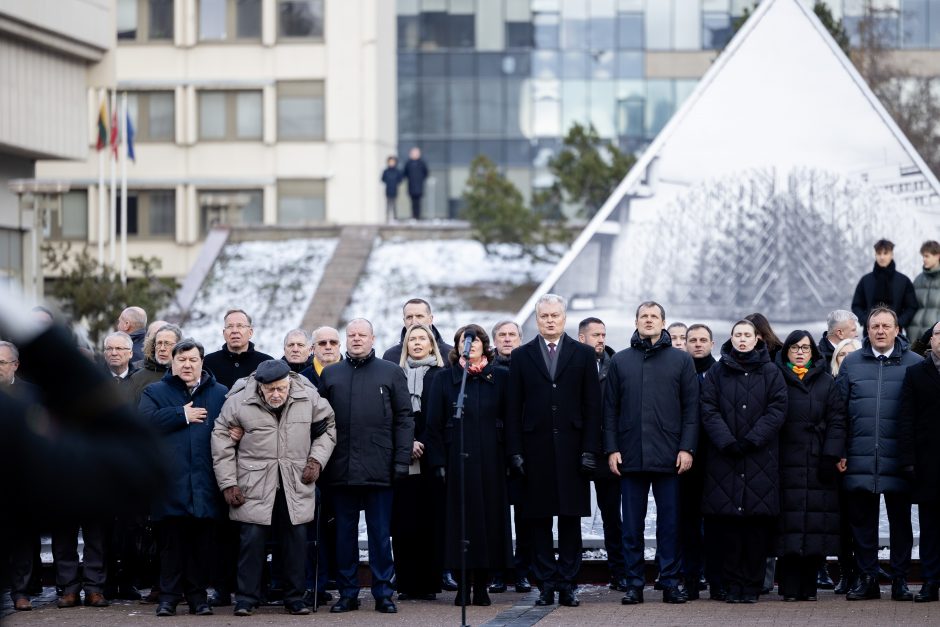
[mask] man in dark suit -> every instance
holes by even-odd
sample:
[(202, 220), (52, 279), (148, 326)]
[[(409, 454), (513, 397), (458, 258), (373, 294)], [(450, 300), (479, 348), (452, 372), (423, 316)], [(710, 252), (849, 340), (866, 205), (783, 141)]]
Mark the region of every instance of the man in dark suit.
[[(507, 415), (507, 448), (511, 471), (525, 478), (520, 510), (530, 521), (534, 559), (533, 570), (542, 587), (536, 605), (553, 605), (557, 590), (560, 604), (573, 607), (579, 604), (574, 588), (581, 561), (581, 517), (591, 515), (589, 478), (596, 471), (601, 412), (599, 379), (594, 349), (565, 335), (566, 303), (561, 296), (546, 294), (538, 299), (535, 310), (539, 336), (513, 351), (510, 366), (510, 388)], [(554, 516), (558, 516), (558, 559), (553, 555), (552, 524)]]

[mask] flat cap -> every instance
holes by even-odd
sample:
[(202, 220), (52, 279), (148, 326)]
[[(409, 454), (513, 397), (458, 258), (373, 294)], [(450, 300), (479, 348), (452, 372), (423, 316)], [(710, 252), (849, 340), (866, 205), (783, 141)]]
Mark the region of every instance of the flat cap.
[(266, 384), (281, 380), (288, 377), (291, 370), (287, 363), (279, 359), (272, 359), (263, 362), (257, 366), (254, 377), (258, 382)]

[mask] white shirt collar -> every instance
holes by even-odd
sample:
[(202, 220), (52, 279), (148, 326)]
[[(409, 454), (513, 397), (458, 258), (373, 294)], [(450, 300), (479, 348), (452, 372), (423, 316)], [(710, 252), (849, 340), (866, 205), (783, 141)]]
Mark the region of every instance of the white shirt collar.
[(873, 345), (872, 348), (872, 352), (876, 358), (882, 355), (886, 357), (890, 357), (894, 350), (893, 346), (889, 348), (886, 352), (881, 352), (877, 350)]

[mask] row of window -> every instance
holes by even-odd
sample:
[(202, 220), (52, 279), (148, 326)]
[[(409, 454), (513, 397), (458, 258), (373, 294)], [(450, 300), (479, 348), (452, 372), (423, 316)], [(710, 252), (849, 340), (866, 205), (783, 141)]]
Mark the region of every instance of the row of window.
[[(260, 41), (262, 30), (262, 0), (197, 0), (198, 40), (204, 42), (249, 41)], [(117, 0), (117, 36), (119, 41), (132, 41), (149, 42), (172, 41), (174, 37), (175, 0)], [(314, 39), (322, 41), (324, 28), (324, 0), (277, 0), (278, 40)]]
[[(176, 190), (128, 190), (127, 232), (129, 236), (144, 239), (173, 239), (176, 233)], [(263, 223), (263, 192), (259, 189), (235, 190), (201, 190), (197, 192), (201, 234), (216, 225), (232, 225), (259, 224)], [(322, 223), (326, 219), (325, 200), (325, 182), (321, 180), (279, 180), (277, 186), (277, 223), (283, 225), (301, 225)], [(55, 215), (49, 222), (45, 237), (54, 240), (88, 240), (88, 194), (86, 190), (73, 190), (63, 195), (61, 216)]]
[[(263, 99), (261, 90), (215, 91), (198, 91), (198, 136), (200, 140), (239, 140), (248, 141), (261, 139), (263, 132)], [(325, 139), (324, 104), (324, 82), (309, 82), (286, 82), (277, 84), (277, 137), (281, 141), (300, 140), (318, 141)], [(149, 91), (128, 93), (129, 114), (136, 124), (137, 140), (142, 142), (175, 141), (175, 96), (173, 91)]]

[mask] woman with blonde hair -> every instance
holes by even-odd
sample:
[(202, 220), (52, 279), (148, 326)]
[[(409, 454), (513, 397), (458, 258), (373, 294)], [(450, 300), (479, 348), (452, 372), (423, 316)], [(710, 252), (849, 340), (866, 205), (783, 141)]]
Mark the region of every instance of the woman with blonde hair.
[(843, 360), (850, 353), (863, 347), (861, 343), (857, 338), (846, 338), (838, 343), (835, 347), (832, 356), (830, 367), (831, 373), (833, 377), (837, 376)]

